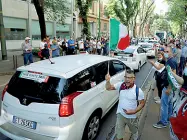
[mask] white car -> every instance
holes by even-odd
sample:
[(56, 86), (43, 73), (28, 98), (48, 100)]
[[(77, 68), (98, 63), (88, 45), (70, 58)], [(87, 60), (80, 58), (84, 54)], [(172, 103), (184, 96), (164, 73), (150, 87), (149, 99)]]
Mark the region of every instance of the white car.
[(2, 106), (0, 120), (0, 133), (1, 133), (14, 140), (82, 140), (92, 140), (96, 138), (99, 131), (100, 121), (118, 100), (118, 96), (117, 91), (107, 91), (105, 88), (105, 76), (108, 71), (108, 63), (111, 77), (111, 83), (114, 84), (124, 79), (124, 76), (126, 67), (124, 63), (117, 59), (113, 58), (96, 55), (75, 55), (73, 56), (66, 56), (50, 59), (56, 64), (52, 64), (47, 60), (42, 61), (18, 68), (8, 84), (5, 88), (2, 94)]
[(146, 55), (149, 57), (155, 57), (155, 51), (156, 47), (155, 49), (154, 44), (148, 43), (144, 44), (139, 45), (145, 50), (146, 50)]
[(124, 50), (125, 51), (118, 52), (117, 56), (114, 56), (124, 62), (127, 66), (135, 70), (140, 71), (140, 69), (147, 61), (146, 52), (142, 47), (138, 46), (129, 46), (129, 47)]

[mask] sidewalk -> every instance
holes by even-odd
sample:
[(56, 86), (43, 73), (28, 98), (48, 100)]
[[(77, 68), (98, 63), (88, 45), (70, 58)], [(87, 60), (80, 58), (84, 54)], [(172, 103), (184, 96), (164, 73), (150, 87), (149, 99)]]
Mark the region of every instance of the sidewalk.
[[(23, 58), (22, 54), (23, 52), (19, 50), (14, 50), (16, 51), (7, 51), (8, 60), (2, 60), (1, 55), (1, 51), (0, 54), (0, 75), (12, 75), (16, 70), (15, 68), (14, 70), (13, 55), (17, 55), (17, 66), (19, 67), (23, 65)], [(41, 60), (38, 58), (33, 56), (33, 61), (35, 62)]]
[(141, 138), (141, 140), (168, 140), (170, 139), (169, 132), (169, 127), (161, 129), (159, 129), (153, 128), (153, 124), (158, 122), (159, 120), (160, 109), (160, 105), (159, 105), (155, 103), (153, 97), (153, 93), (151, 98), (150, 96), (150, 100), (148, 109), (147, 118), (146, 116), (145, 120), (146, 118), (145, 123), (142, 133)]

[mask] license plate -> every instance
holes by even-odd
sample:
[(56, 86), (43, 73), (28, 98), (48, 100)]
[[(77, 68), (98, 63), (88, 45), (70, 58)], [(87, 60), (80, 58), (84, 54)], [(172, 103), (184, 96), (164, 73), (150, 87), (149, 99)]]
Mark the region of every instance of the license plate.
[(15, 116), (13, 116), (13, 123), (16, 124), (20, 125), (24, 127), (32, 129), (36, 129), (37, 123), (32, 121), (27, 120), (19, 118)]

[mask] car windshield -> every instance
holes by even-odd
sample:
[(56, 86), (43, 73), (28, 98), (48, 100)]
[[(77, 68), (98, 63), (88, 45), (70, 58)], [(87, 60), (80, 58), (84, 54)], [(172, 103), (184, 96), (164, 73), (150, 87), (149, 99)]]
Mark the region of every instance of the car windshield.
[(156, 41), (148, 41), (148, 43), (159, 43)]
[(125, 54), (130, 54), (134, 53), (135, 49), (131, 48), (126, 48), (124, 51)]
[(146, 48), (152, 48), (152, 46), (150, 45), (141, 45), (141, 47), (145, 49)]
[[(21, 71), (17, 71), (11, 79), (8, 85), (8, 87), (7, 92), (13, 96), (18, 98), (19, 100), (23, 100), (23, 98), (25, 98), (30, 99), (30, 103), (33, 102), (43, 103), (47, 103), (51, 104), (60, 103), (62, 98), (65, 96), (67, 96), (71, 92), (68, 87), (68, 80), (66, 79), (48, 76), (47, 76), (45, 80), (42, 81), (41, 77), (40, 80), (38, 79), (33, 80), (31, 76), (30, 77), (22, 72)], [(34, 75), (35, 74), (31, 75), (34, 76)]]

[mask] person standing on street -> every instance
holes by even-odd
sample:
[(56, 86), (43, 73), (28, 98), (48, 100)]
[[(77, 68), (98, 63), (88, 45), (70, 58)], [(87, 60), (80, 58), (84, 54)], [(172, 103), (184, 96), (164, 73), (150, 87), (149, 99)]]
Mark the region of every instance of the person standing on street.
[(52, 44), (50, 49), (52, 50), (52, 58), (57, 57), (61, 56), (60, 55), (60, 49), (58, 45), (56, 40), (54, 40), (53, 39)]
[(95, 38), (93, 41), (93, 54), (96, 54), (96, 46), (97, 42)]
[(65, 55), (67, 55), (68, 45), (66, 38), (64, 38), (64, 42), (63, 40), (61, 47), (62, 47), (62, 53), (63, 57)]
[(75, 50), (75, 42), (71, 36), (70, 40), (68, 40), (68, 53), (69, 55), (73, 55)]
[(30, 63), (33, 63), (33, 56), (32, 51), (32, 47), (30, 43), (30, 39), (32, 38), (26, 37), (25, 39), (25, 43), (24, 41), (21, 46), (22, 46), (23, 53), (24, 57), (24, 64), (25, 66), (28, 65), (28, 60), (30, 65)]
[(82, 38), (78, 43), (79, 45), (79, 52), (84, 51), (84, 42)]
[(97, 51), (98, 55), (101, 55), (102, 47), (101, 49), (101, 44), (100, 40), (98, 40), (97, 45)]
[[(164, 85), (164, 87), (162, 91), (161, 102), (161, 108), (160, 121), (159, 121), (155, 124), (153, 124), (153, 127), (156, 128), (160, 129), (163, 128), (167, 127), (167, 126), (169, 123), (169, 121), (168, 121), (171, 115), (172, 111), (171, 97), (170, 94), (172, 90), (171, 91), (171, 86), (169, 85), (169, 81), (167, 80), (165, 80), (163, 87)], [(164, 52), (164, 56), (166, 59), (166, 66), (170, 66), (173, 72), (176, 73), (178, 72), (177, 62), (175, 58), (173, 56), (172, 50), (171, 46), (169, 46), (165, 48)], [(163, 79), (168, 79), (167, 73), (165, 73), (166, 78)]]
[(173, 76), (176, 80), (177, 83), (182, 86), (172, 92), (171, 91), (172, 97), (172, 105), (173, 103), (172, 110), (172, 114), (170, 118), (170, 134), (171, 140), (187, 140), (187, 127), (186, 123), (187, 119), (187, 107), (186, 109), (187, 103), (187, 64), (185, 61), (185, 67), (184, 72), (182, 77), (180, 77), (176, 74), (170, 70)]
[(110, 82), (110, 76), (108, 73), (106, 76), (106, 89), (109, 90), (117, 90), (119, 93), (119, 101), (117, 111), (116, 130), (117, 140), (123, 140), (124, 136), (125, 128), (127, 124), (129, 128), (133, 135), (133, 140), (138, 140), (138, 122), (136, 114), (137, 113), (144, 107), (145, 103), (144, 98), (144, 94), (142, 90), (135, 85), (135, 75), (133, 70), (127, 70), (124, 77), (125, 77), (125, 82), (120, 82), (113, 85)]

